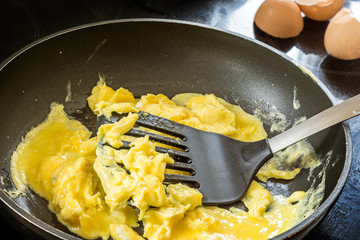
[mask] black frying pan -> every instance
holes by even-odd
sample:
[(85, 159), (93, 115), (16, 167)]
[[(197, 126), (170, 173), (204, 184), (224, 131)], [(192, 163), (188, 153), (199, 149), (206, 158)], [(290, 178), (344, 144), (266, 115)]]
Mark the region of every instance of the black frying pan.
[[(56, 217), (48, 210), (46, 201), (33, 194), (12, 199), (3, 191), (13, 189), (9, 168), (12, 151), (30, 129), (42, 121), (47, 116), (51, 102), (64, 103), (66, 112), (73, 117), (81, 121), (92, 130), (95, 119), (86, 104), (86, 98), (97, 81), (99, 75), (104, 76), (108, 85), (114, 88), (125, 87), (138, 96), (147, 93), (163, 93), (171, 97), (177, 93), (186, 92), (213, 93), (233, 103), (241, 104), (250, 114), (258, 104), (266, 110), (273, 107), (285, 114), (291, 124), (301, 116), (309, 117), (329, 107), (334, 103), (334, 99), (322, 84), (304, 73), (289, 59), (283, 54), (260, 43), (241, 36), (199, 25), (177, 21), (153, 20), (127, 20), (98, 23), (67, 30), (36, 42), (15, 54), (0, 65), (0, 162), (1, 170), (0, 193), (1, 213), (28, 237), (36, 239), (79, 239), (57, 221)], [(320, 155), (333, 151), (327, 171), (325, 196), (321, 207), (300, 224), (274, 239), (290, 238), (297, 239), (305, 235), (325, 214), (340, 193), (350, 169), (352, 148), (348, 124), (339, 124), (313, 136), (309, 140)], [(297, 190), (307, 190), (311, 184), (306, 180), (308, 172), (304, 171), (291, 182), (271, 181), (272, 193), (288, 194)], [(301, 104), (300, 110), (293, 110), (294, 86)], [(71, 86), (71, 101), (65, 102), (68, 86)]]

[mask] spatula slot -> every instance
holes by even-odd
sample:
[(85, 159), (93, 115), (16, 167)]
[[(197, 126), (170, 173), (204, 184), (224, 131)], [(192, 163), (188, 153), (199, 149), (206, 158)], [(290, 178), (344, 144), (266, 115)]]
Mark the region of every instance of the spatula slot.
[[(157, 152), (162, 153), (168, 153), (174, 160), (176, 162), (190, 164), (192, 163), (192, 161), (188, 155), (187, 152), (181, 151), (176, 150), (162, 147), (156, 146), (155, 149)], [(123, 145), (117, 149), (130, 149), (131, 147), (131, 142), (127, 141), (122, 141)], [(106, 144), (104, 145), (109, 145), (107, 144)]]
[(150, 140), (160, 143), (161, 143), (174, 147), (181, 149), (184, 151), (189, 151), (189, 149), (185, 146), (183, 141), (173, 138), (157, 134), (142, 130), (142, 129), (133, 128), (125, 134), (127, 135), (135, 137), (143, 137), (147, 135), (148, 135)]
[(165, 174), (164, 184), (182, 183), (190, 186), (196, 188), (200, 188), (200, 184), (194, 177), (194, 176), (183, 175), (171, 174)]
[(172, 164), (167, 164), (166, 168), (167, 167), (169, 169), (184, 171), (190, 173), (193, 177), (196, 173), (195, 170), (191, 167), (194, 167), (190, 164), (179, 162), (175, 162)]

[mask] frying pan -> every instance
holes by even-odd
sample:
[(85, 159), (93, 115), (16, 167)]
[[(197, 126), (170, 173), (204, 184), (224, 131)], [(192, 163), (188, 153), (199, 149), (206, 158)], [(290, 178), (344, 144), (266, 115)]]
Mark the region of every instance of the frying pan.
[[(83, 122), (90, 130), (94, 130), (95, 118), (87, 106), (86, 98), (98, 80), (99, 75), (105, 78), (108, 85), (114, 88), (125, 87), (138, 96), (148, 93), (163, 93), (170, 97), (182, 92), (212, 93), (235, 104), (240, 104), (247, 112), (252, 113), (255, 108), (259, 107), (266, 111), (274, 109), (286, 115), (290, 127), (299, 117), (305, 116), (309, 117), (333, 105), (336, 101), (329, 91), (318, 81), (307, 74), (285, 55), (257, 41), (249, 39), (243, 36), (201, 25), (179, 21), (151, 19), (130, 19), (96, 23), (69, 29), (42, 39), (17, 52), (0, 65), (0, 165), (1, 169), (0, 194), (1, 212), (26, 238), (41, 239), (80, 239), (65, 228), (47, 208), (47, 202), (30, 191), (27, 195), (12, 199), (6, 192), (14, 189), (10, 174), (10, 158), (17, 145), (29, 130), (44, 120), (49, 112), (49, 107), (52, 102), (64, 103), (66, 112), (71, 116)], [(330, 153), (329, 164), (322, 164), (326, 175), (326, 184), (324, 198), (319, 208), (309, 217), (291, 229), (273, 239), (287, 238), (300, 239), (321, 220), (340, 193), (350, 169), (352, 154), (351, 138), (348, 125), (345, 123), (336, 125), (315, 135), (308, 139), (320, 156)], [(308, 171), (303, 171), (292, 181), (269, 180), (268, 187), (273, 194), (287, 195), (297, 190), (307, 190), (313, 181), (307, 181)], [(302, 107), (297, 110), (293, 108), (294, 88)], [(269, 131), (269, 125), (264, 125), (270, 137), (276, 134)]]

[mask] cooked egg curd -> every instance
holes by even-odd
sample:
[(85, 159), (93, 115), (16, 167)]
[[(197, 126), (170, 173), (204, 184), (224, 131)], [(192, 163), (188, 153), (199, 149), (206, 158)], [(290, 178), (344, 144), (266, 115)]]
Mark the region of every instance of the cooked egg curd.
[[(232, 105), (214, 95), (180, 94), (171, 100), (164, 95), (147, 94), (137, 100), (129, 90), (122, 88), (115, 91), (106, 85), (103, 80), (98, 82), (88, 99), (88, 104), (94, 114), (109, 116), (114, 112), (129, 114), (117, 122), (100, 126), (96, 137), (91, 138), (91, 132), (79, 122), (66, 115), (63, 105), (53, 103), (47, 120), (30, 131), (18, 146), (12, 157), (11, 166), (13, 180), (17, 188), (25, 195), (27, 186), (48, 201), (49, 209), (73, 232), (85, 238), (92, 239), (100, 237), (105, 240), (111, 236), (114, 240), (136, 239), (162, 240), (169, 239), (268, 239), (285, 231), (298, 222), (303, 208), (302, 199), (306, 198), (308, 192), (296, 191), (290, 196), (273, 196), (258, 181), (253, 181), (242, 200), (247, 210), (233, 207), (228, 210), (217, 207), (206, 207), (201, 205), (202, 195), (199, 191), (182, 184), (163, 185), (165, 171), (171, 173), (165, 166), (175, 161), (168, 155), (155, 151), (155, 143), (149, 140), (148, 136), (138, 138), (126, 136), (126, 132), (133, 128), (138, 118), (137, 112), (140, 110), (161, 116), (203, 130), (217, 132), (244, 141), (254, 141), (264, 139), (267, 135), (261, 122), (238, 106)], [(265, 183), (269, 178), (292, 179), (304, 168), (318, 165), (319, 161), (309, 146), (304, 144), (285, 151), (279, 154), (260, 170), (256, 178)], [(295, 168), (291, 167), (291, 162), (298, 158), (299, 153), (309, 157)], [(131, 141), (131, 149), (121, 149), (124, 139)], [(288, 167), (282, 168), (282, 163), (288, 163)]]

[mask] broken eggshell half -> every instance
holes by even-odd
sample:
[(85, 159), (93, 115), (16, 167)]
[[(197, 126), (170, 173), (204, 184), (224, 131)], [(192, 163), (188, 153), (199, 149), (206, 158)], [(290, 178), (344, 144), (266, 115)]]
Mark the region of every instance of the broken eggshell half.
[(344, 60), (354, 60), (360, 58), (360, 22), (353, 14), (349, 9), (343, 8), (331, 20), (328, 26), (325, 33), (324, 40), (325, 48), (330, 55), (336, 58)]
[(255, 15), (254, 21), (258, 28), (259, 28), (266, 33), (274, 37), (281, 38), (287, 38), (294, 37), (300, 34), (303, 29), (303, 20), (299, 6), (295, 2), (291, 0), (265, 0), (258, 9)]
[(326, 21), (330, 19), (335, 16), (336, 13), (341, 10), (344, 4), (344, 0), (295, 0), (295, 1), (299, 6), (302, 12), (310, 19), (317, 21)]

